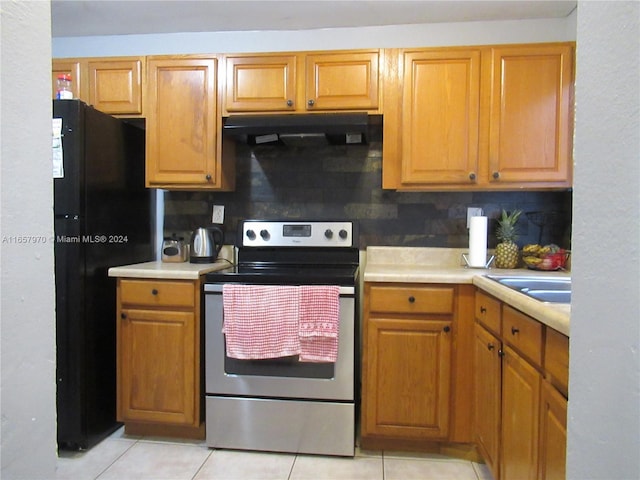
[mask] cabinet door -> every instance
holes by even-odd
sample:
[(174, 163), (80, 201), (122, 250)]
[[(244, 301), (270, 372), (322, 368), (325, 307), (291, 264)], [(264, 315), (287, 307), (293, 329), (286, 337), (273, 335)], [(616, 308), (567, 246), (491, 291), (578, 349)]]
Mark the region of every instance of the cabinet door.
[(567, 435), (566, 431), (567, 417), (567, 401), (549, 382), (542, 382), (540, 424), (540, 451), (539, 472), (538, 479), (543, 480), (564, 480), (566, 476), (566, 447)]
[(84, 81), (81, 70), (81, 61), (74, 59), (54, 59), (52, 62), (52, 98), (55, 99), (57, 94), (57, 77), (61, 74), (66, 74), (70, 75), (72, 80), (71, 89), (73, 94), (73, 98), (84, 100), (86, 100), (83, 95), (82, 87)]
[(494, 478), (499, 478), (499, 462), (501, 403), (501, 365), (502, 361), (499, 353), (501, 349), (501, 342), (476, 322), (474, 329), (474, 355), (475, 359), (474, 390), (474, 403), (475, 407), (474, 420), (474, 434), (475, 440), (486, 463), (492, 471)]
[(571, 176), (572, 138), (572, 84), (573, 80), (572, 63), (573, 49), (566, 45), (502, 47), (492, 49), (492, 70), (489, 159), (490, 177), (492, 182), (516, 182), (520, 183), (543, 182), (563, 182), (570, 186)]
[(198, 397), (195, 338), (195, 314), (191, 312), (182, 312), (151, 310), (122, 309), (121, 314), (118, 344), (118, 420), (126, 421), (156, 422), (170, 424), (198, 426), (200, 420), (196, 414)]
[(402, 128), (401, 183), (405, 185), (418, 184), (474, 184), (477, 179), (479, 125), (480, 52), (476, 50), (436, 50), (417, 52), (404, 52), (404, 77), (402, 107)]
[(98, 60), (88, 62), (89, 86), (89, 103), (102, 112), (116, 115), (117, 114), (138, 115), (142, 114), (142, 90), (143, 64), (141, 59), (135, 57), (134, 59)]
[(394, 436), (409, 438), (440, 439), (446, 438), (448, 433), (451, 349), (450, 321), (434, 321), (380, 319), (370, 319), (368, 323), (367, 354), (367, 380), (363, 393), (367, 397), (365, 417), (364, 434)]
[(217, 137), (216, 84), (216, 59), (187, 58), (166, 59), (149, 58), (147, 63), (148, 73), (148, 107), (146, 107), (146, 128), (147, 138), (146, 181), (148, 187), (170, 184), (177, 185), (206, 185), (215, 187), (220, 180), (216, 161)]
[(305, 85), (306, 94), (305, 99), (307, 110), (329, 110), (352, 109), (372, 110), (378, 108), (379, 88), (378, 90), (379, 52), (310, 54), (306, 56)]
[(502, 479), (536, 480), (538, 462), (538, 438), (540, 389), (541, 377), (538, 371), (508, 347), (504, 347), (503, 362), (502, 401), (502, 453), (500, 469)]
[(226, 67), (226, 81), (225, 112), (246, 112), (293, 111), (296, 107), (296, 55), (261, 55), (259, 56), (229, 56), (225, 57)]

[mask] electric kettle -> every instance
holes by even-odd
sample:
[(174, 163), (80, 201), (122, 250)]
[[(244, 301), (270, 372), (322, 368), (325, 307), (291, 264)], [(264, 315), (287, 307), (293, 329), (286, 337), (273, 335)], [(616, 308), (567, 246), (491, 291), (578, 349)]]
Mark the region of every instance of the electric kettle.
[(212, 226), (208, 227), (202, 227), (198, 228), (192, 233), (190, 245), (190, 263), (211, 263), (215, 262), (223, 244), (224, 238), (224, 233), (219, 227)]

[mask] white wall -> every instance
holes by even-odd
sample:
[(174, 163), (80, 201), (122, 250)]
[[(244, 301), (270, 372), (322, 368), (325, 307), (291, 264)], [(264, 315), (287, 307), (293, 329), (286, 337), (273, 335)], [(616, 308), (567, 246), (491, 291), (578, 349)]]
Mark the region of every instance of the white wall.
[(318, 50), (356, 48), (382, 48), (424, 46), (442, 46), (567, 41), (575, 40), (576, 11), (569, 18), (492, 22), (478, 22), (329, 29), (309, 31), (223, 32), (180, 33), (170, 34), (84, 37), (80, 38), (66, 37), (53, 39), (53, 57), (137, 55), (201, 53), (219, 53)]
[(571, 329), (568, 453), (568, 478), (579, 480), (592, 479), (640, 479), (640, 256), (639, 252), (640, 234), (640, 41), (640, 3), (636, 1), (618, 2), (583, 1), (578, 6), (575, 156), (572, 271), (573, 283)]
[[(2, 1), (1, 54), (1, 253), (1, 314), (1, 479), (55, 479), (56, 448), (55, 397), (55, 336), (53, 254), (53, 244), (50, 239), (53, 234), (51, 143), (50, 2), (12, 2)], [(34, 236), (29, 243), (15, 243), (24, 236)]]

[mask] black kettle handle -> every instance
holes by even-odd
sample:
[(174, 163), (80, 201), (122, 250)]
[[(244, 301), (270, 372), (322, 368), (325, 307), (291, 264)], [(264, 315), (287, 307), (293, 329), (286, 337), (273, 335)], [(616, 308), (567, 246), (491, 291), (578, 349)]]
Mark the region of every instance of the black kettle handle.
[[(216, 254), (216, 258), (219, 253), (223, 245), (224, 241), (224, 233), (222, 229), (216, 226), (212, 226), (208, 229), (213, 232), (213, 236), (215, 244)], [(219, 239), (215, 237), (217, 233)]]

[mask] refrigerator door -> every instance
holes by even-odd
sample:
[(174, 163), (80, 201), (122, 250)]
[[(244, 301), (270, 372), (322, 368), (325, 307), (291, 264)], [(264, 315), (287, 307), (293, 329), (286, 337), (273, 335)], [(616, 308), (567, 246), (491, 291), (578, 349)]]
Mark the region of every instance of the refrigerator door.
[(63, 119), (63, 152), (65, 176), (54, 181), (56, 303), (57, 332), (58, 434), (59, 448), (78, 449), (89, 448), (120, 426), (116, 418), (116, 280), (107, 276), (109, 267), (152, 260), (154, 255), (153, 240), (153, 194), (144, 187), (144, 131), (94, 109), (77, 100), (54, 100), (54, 115)]
[(84, 134), (84, 119), (85, 105), (77, 100), (53, 100), (53, 118), (62, 118), (62, 141), (64, 177), (60, 178), (54, 178), (54, 215), (62, 215), (79, 216), (84, 208), (84, 157), (85, 153)]
[(58, 442), (73, 449), (87, 448), (85, 428), (85, 396), (83, 387), (85, 370), (77, 367), (84, 364), (84, 349), (85, 323), (81, 320), (85, 317), (84, 304), (84, 262), (82, 250), (76, 240), (80, 238), (81, 227), (79, 218), (71, 219), (56, 217), (54, 221), (56, 241), (54, 249), (55, 257), (56, 314), (57, 366), (56, 364)]

